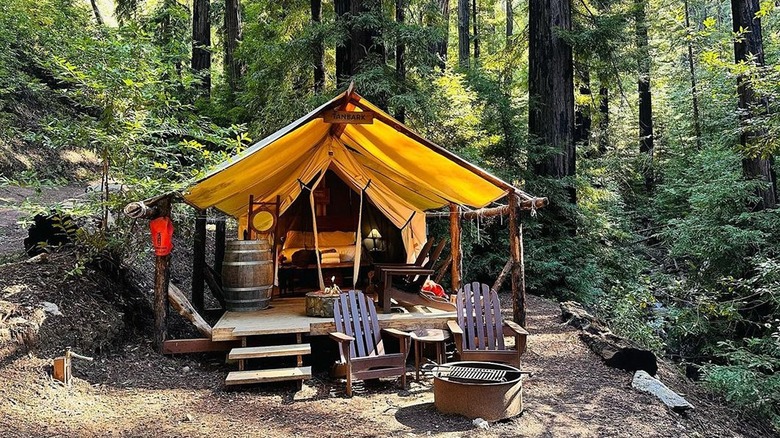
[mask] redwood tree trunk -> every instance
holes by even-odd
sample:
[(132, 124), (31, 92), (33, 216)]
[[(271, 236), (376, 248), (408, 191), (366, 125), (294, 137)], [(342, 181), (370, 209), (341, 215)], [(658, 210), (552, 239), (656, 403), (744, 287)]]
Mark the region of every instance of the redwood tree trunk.
[(241, 25), (240, 4), (240, 0), (225, 0), (225, 40), (224, 44), (225, 52), (225, 60), (224, 58), (226, 76), (228, 85), (231, 92), (236, 91), (242, 74), (242, 66), (240, 61), (235, 58), (235, 51), (241, 38)]
[[(692, 38), (687, 38), (688, 61), (691, 86), (694, 132), (695, 133), (697, 149), (701, 149), (701, 132), (698, 100), (697, 81), (695, 70), (694, 54)], [(685, 0), (684, 3), (686, 33), (687, 35), (690, 31), (689, 1)]]
[(104, 25), (104, 21), (101, 13), (99, 8), (97, 4), (97, 0), (91, 0), (91, 5), (96, 22), (99, 26), (103, 26)]
[[(529, 136), (541, 145), (553, 148), (556, 152), (541, 154), (533, 160), (533, 167), (537, 175), (561, 178), (575, 175), (574, 112), (573, 66), (571, 46), (557, 35), (556, 29), (571, 30), (571, 6), (569, 0), (529, 0)], [(570, 188), (571, 201), (575, 201), (574, 189)]]
[(575, 145), (580, 145), (588, 148), (592, 123), (591, 108), (591, 104), (590, 74), (587, 66), (578, 62), (579, 66), (577, 76), (579, 84), (579, 92), (583, 97), (587, 99), (583, 104), (575, 106), (575, 120), (574, 141)]
[(435, 52), (438, 56), (438, 60), (439, 67), (443, 69), (446, 67), (447, 51), (449, 40), (449, 21), (450, 17), (449, 6), (449, 0), (438, 0), (438, 4), (441, 15), (441, 19), (444, 30), (442, 39), (437, 42), (434, 48)]
[[(731, 0), (734, 33), (740, 33), (740, 37), (734, 40), (735, 62), (751, 63), (762, 68), (765, 64), (761, 20), (755, 16), (759, 9), (759, 0)], [(766, 113), (768, 104), (766, 98), (757, 94), (750, 83), (750, 79), (740, 76), (738, 82), (739, 107), (743, 121), (743, 126), (740, 141), (744, 149), (761, 139), (764, 130), (751, 126), (749, 119), (759, 114)], [(743, 160), (743, 171), (746, 177), (762, 179), (768, 183), (767, 187), (759, 189), (757, 195), (761, 198), (755, 209), (775, 208), (777, 204), (777, 184), (771, 156), (765, 159), (759, 156), (746, 156)], [(739, 31), (744, 28), (744, 32)]]
[(465, 69), (469, 68), (470, 62), (470, 45), (469, 22), (469, 0), (458, 0), (458, 55), (459, 66)]
[(640, 153), (646, 154), (648, 157), (645, 169), (645, 186), (648, 191), (652, 189), (654, 179), (652, 167), (654, 148), (652, 107), (652, 98), (650, 84), (650, 61), (648, 35), (648, 26), (646, 18), (646, 12), (647, 0), (635, 0), (635, 13), (636, 39), (639, 59), (638, 66), (639, 128)]
[[(340, 87), (349, 82), (353, 73), (352, 68), (351, 56), (352, 50), (352, 43), (349, 37), (336, 47), (336, 69), (337, 85)], [(350, 12), (350, 0), (334, 0), (334, 6), (337, 19), (343, 26), (348, 27), (345, 16)]]
[[(381, 10), (381, 4), (379, 0), (336, 0), (336, 14), (343, 18), (345, 14), (349, 12), (350, 20), (345, 23), (349, 34), (348, 41), (344, 43), (343, 53), (339, 53), (339, 47), (337, 47), (337, 73), (340, 83), (346, 83), (361, 70), (367, 67), (366, 60), (370, 56), (383, 65), (386, 57), (384, 46), (380, 40), (380, 30), (372, 25), (373, 19), (365, 20), (362, 16), (368, 14), (379, 14)], [(386, 96), (380, 95), (368, 96), (381, 107), (386, 108)]]
[(511, 38), (513, 34), (514, 15), (513, 10), (512, 0), (506, 0), (505, 4), (506, 22), (506, 43), (507, 47), (511, 46)]
[[(404, 84), (406, 76), (405, 57), (405, 43), (399, 39), (396, 46), (396, 75), (401, 88)], [(406, 0), (396, 0), (396, 21), (401, 27), (405, 21), (405, 14)], [(395, 116), (398, 121), (405, 122), (405, 111), (402, 105), (401, 107), (397, 108)]]
[(607, 152), (609, 141), (608, 130), (609, 132), (609, 89), (603, 84), (599, 89), (599, 146), (598, 148), (599, 154), (603, 155)]
[(209, 50), (211, 43), (210, 34), (211, 30), (210, 21), (210, 0), (194, 0), (193, 7), (193, 46), (191, 64), (193, 71), (200, 75), (202, 80), (201, 87), (204, 94), (209, 95), (211, 83), (210, 77), (211, 59), (211, 54)]
[(313, 54), (314, 68), (313, 77), (314, 75), (314, 91), (318, 93), (322, 93), (325, 82), (325, 56), (324, 45), (322, 35), (322, 31), (320, 27), (322, 20), (322, 0), (311, 0), (311, 11), (312, 21), (317, 28), (317, 37), (314, 42), (312, 50)]
[(478, 19), (478, 13), (477, 0), (472, 0), (472, 11), (473, 33), (474, 57), (476, 62), (480, 55), (479, 38), (477, 19)]

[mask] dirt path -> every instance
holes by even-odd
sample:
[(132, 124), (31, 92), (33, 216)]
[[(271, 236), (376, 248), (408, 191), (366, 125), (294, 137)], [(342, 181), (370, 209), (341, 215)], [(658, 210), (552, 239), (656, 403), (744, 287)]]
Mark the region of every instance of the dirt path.
[(409, 436), (420, 435), (497, 437), (502, 436), (564, 437), (581, 436), (658, 437), (769, 436), (711, 400), (703, 393), (662, 366), (661, 379), (685, 394), (697, 409), (686, 418), (668, 411), (658, 400), (630, 389), (630, 374), (605, 367), (580, 342), (574, 330), (561, 324), (556, 303), (530, 296), (529, 351), (524, 357), (524, 366), (535, 374), (525, 382), (525, 414), (508, 421), (494, 424), (487, 431), (475, 430), (469, 419), (439, 414), (434, 408), (430, 381), (414, 383), (404, 392), (388, 379), (372, 386), (358, 385), (354, 398), (344, 398), (344, 384), (329, 379), (326, 374), (318, 375), (297, 395), (293, 384), (266, 385), (247, 389), (226, 391), (221, 384), (228, 369), (217, 356), (167, 358), (156, 355), (145, 342), (128, 343), (123, 350), (76, 370), (76, 384), (67, 390), (48, 378), (48, 360), (20, 354), (0, 355), (0, 436), (270, 436)]
[(27, 230), (19, 226), (18, 221), (28, 214), (23, 207), (24, 202), (42, 205), (53, 205), (71, 199), (85, 197), (85, 186), (73, 186), (59, 187), (43, 187), (38, 190), (26, 187), (6, 186), (0, 187), (0, 256), (10, 256), (24, 253), (23, 239), (27, 237)]

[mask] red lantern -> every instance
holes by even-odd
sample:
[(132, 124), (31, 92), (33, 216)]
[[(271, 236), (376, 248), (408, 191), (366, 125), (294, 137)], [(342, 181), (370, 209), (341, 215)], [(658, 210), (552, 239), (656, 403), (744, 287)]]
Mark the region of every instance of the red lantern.
[(150, 227), (152, 238), (152, 242), (156, 256), (165, 256), (171, 253), (173, 246), (172, 240), (174, 229), (173, 223), (169, 217), (159, 217), (150, 221)]

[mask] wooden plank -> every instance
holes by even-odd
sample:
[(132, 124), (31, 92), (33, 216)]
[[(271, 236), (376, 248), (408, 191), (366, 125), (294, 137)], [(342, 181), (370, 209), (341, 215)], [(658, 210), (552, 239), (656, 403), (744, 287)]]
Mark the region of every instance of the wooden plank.
[(225, 381), (225, 385), (235, 385), (261, 383), (281, 381), (307, 379), (311, 378), (311, 367), (295, 367), (289, 368), (258, 370), (234, 371), (229, 373)]
[(204, 279), (206, 247), (206, 210), (196, 210), (196, 214), (195, 225), (193, 234), (192, 285), (192, 303), (195, 308), (202, 311), (204, 308)]
[(281, 345), (254, 347), (233, 348), (230, 352), (228, 356), (229, 359), (247, 359), (254, 358), (277, 357), (294, 356), (311, 354), (311, 348), (310, 344), (293, 344), (289, 345)]
[[(312, 335), (325, 335), (336, 330), (333, 318), (309, 317), (305, 315), (304, 297), (275, 298), (270, 308), (261, 311), (247, 312), (225, 312), (217, 323), (212, 327), (212, 339), (216, 341), (233, 340), (239, 337), (248, 336), (295, 333), (308, 333)], [(401, 330), (413, 330), (423, 328), (435, 328), (446, 329), (446, 320), (455, 318), (455, 312), (448, 312), (429, 308), (425, 306), (405, 306), (409, 313), (398, 313), (378, 314), (380, 328), (395, 328)]]
[(193, 339), (187, 339), (165, 340), (163, 347), (163, 354), (186, 354), (191, 353), (214, 352), (227, 351), (239, 345), (240, 341), (233, 341), (215, 342), (208, 338), (197, 338)]
[(323, 113), (323, 122), (331, 124), (373, 124), (375, 112), (365, 111), (360, 112), (350, 111), (331, 110)]
[(200, 315), (188, 300), (181, 290), (173, 284), (169, 284), (168, 291), (168, 300), (172, 306), (177, 310), (179, 314), (192, 323), (200, 333), (209, 338), (212, 338), (212, 328)]

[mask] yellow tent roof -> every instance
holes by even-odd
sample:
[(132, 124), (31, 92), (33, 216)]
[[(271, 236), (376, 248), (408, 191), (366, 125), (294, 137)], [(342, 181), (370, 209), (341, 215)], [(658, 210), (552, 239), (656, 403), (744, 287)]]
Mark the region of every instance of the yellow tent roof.
[[(400, 229), (415, 213), (443, 207), (451, 203), (478, 208), (484, 207), (513, 189), (523, 200), (531, 197), (498, 178), (423, 138), (350, 89), (301, 118), (252, 146), (242, 153), (222, 163), (184, 192), (186, 202), (203, 209), (213, 207), (235, 217), (244, 216), (248, 210), (250, 193), (257, 202), (274, 202), (280, 196), (282, 213), (293, 203), (305, 185), (330, 168), (355, 189), (363, 191)], [(333, 109), (374, 112), (373, 124), (330, 124), (323, 121), (324, 113)]]

